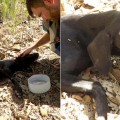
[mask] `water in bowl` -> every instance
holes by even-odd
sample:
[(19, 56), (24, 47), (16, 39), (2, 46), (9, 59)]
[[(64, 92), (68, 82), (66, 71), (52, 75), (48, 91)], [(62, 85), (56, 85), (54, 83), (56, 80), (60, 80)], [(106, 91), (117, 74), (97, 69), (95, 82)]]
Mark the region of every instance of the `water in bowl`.
[(40, 80), (33, 80), (35, 81), (31, 81), (31, 85), (32, 84), (38, 85), (46, 83), (46, 81)]

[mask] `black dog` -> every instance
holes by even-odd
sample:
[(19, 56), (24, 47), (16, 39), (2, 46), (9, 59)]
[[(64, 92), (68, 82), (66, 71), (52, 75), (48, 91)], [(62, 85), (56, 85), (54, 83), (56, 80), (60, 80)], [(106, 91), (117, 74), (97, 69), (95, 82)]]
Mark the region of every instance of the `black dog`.
[(23, 57), (19, 57), (15, 59), (7, 60), (0, 60), (0, 81), (2, 81), (7, 78), (9, 78), (11, 80), (15, 87), (17, 91), (20, 96), (21, 98), (23, 94), (22, 91), (22, 90), (18, 82), (17, 81), (16, 79), (15, 81), (14, 74), (15, 72), (20, 71), (27, 68), (30, 65), (38, 58), (39, 54), (37, 53), (32, 53), (34, 54), (30, 54)]
[(98, 71), (104, 74), (107, 74), (110, 70), (112, 66), (111, 59), (111, 55), (120, 55), (120, 23), (119, 25), (120, 19), (120, 12), (116, 11), (109, 11), (104, 13), (85, 15), (74, 15), (62, 17), (61, 22), (61, 80), (62, 84), (61, 87), (63, 91), (72, 92), (87, 92), (92, 93), (93, 96), (96, 101), (96, 107), (98, 115), (98, 117), (104, 117), (104, 119), (107, 119), (107, 106), (108, 108), (106, 95), (104, 90), (100, 83), (91, 81), (82, 80), (78, 78), (78, 74), (80, 74), (80, 72), (93, 65)]

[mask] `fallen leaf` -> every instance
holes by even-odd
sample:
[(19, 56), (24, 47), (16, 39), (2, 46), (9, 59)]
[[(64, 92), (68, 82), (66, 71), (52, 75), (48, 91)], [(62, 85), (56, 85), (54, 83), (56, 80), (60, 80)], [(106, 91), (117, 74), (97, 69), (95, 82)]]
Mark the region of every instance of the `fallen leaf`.
[(86, 95), (83, 97), (85, 103), (90, 103), (91, 101), (91, 100), (90, 96)]
[(0, 52), (0, 58), (1, 60), (5, 58), (5, 54)]
[(75, 94), (71, 96), (73, 97), (71, 98), (77, 99), (75, 100), (83, 101), (83, 98), (79, 95), (81, 94)]
[(116, 80), (120, 82), (120, 70), (118, 69), (112, 69), (111, 74), (112, 72), (112, 74), (116, 79)]
[(20, 44), (15, 44), (12, 46), (12, 50), (15, 51), (20, 51), (20, 47), (21, 49)]

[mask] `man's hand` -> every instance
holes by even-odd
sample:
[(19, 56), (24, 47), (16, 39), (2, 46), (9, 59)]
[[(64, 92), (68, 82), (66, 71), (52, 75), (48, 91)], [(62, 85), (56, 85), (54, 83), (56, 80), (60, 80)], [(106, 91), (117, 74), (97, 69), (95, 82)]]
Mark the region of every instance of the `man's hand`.
[(28, 54), (32, 52), (33, 48), (31, 47), (23, 51), (18, 55), (16, 56), (19, 57), (23, 57)]

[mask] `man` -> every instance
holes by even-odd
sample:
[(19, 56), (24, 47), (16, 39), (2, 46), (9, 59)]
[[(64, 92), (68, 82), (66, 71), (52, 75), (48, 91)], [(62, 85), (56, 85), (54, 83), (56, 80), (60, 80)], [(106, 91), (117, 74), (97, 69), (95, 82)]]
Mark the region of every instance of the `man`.
[(26, 5), (28, 12), (31, 17), (42, 17), (43, 21), (43, 30), (44, 28), (47, 32), (32, 46), (28, 48), (18, 55), (19, 56), (23, 57), (24, 56), (30, 53), (34, 49), (47, 43), (50, 42), (51, 46), (51, 49), (54, 51), (56, 51), (57, 48), (57, 51), (60, 51), (60, 44), (59, 39), (60, 31), (59, 33), (60, 25), (60, 0), (26, 0)]

